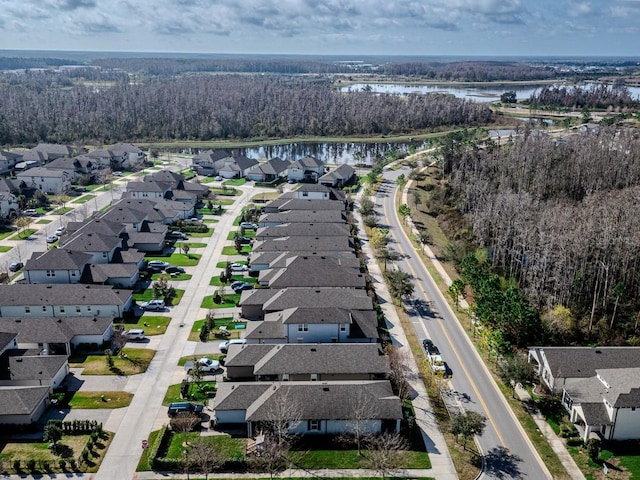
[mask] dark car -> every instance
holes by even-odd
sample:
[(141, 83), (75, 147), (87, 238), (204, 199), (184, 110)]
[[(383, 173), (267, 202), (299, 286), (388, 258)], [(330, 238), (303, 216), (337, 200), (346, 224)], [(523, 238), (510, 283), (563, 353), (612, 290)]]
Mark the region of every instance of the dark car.
[(439, 355), (440, 353), (440, 352), (438, 348), (435, 344), (431, 344), (425, 349), (427, 354), (430, 355)]
[(170, 266), (165, 268), (165, 272), (169, 274), (183, 274), (185, 273), (185, 269), (181, 267), (175, 266)]
[(422, 344), (423, 344), (423, 348), (426, 350), (431, 346), (433, 346), (433, 341), (429, 339), (423, 339)]
[(23, 266), (24, 266), (22, 262), (14, 262), (10, 264), (9, 269), (12, 272), (16, 272), (23, 268)]
[(248, 237), (239, 237), (239, 241), (241, 245), (247, 245), (252, 243), (253, 241), (254, 240)]
[(254, 284), (247, 282), (234, 282), (231, 286), (235, 293), (245, 290), (250, 290), (254, 288)]
[(188, 402), (177, 402), (169, 404), (168, 412), (168, 416), (172, 417), (182, 413), (189, 413), (202, 414), (204, 407), (203, 405), (195, 404)]

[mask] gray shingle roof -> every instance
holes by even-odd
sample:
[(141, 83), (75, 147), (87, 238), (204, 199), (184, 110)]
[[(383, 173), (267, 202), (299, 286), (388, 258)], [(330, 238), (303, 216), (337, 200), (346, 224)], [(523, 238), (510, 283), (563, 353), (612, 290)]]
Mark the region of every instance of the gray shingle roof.
[(18, 306), (29, 305), (33, 306), (48, 305), (112, 305), (123, 306), (131, 296), (131, 291), (116, 289), (110, 286), (94, 285), (72, 284), (13, 284), (9, 285), (0, 285), (0, 306)]
[[(250, 365), (254, 365), (266, 354), (273, 349), (274, 345), (270, 344), (234, 344), (229, 346), (228, 353), (225, 362), (225, 367), (243, 366)], [(264, 324), (264, 321), (259, 323)]]
[(84, 283), (106, 283), (109, 279), (120, 278), (125, 278), (129, 279), (133, 278), (138, 271), (138, 266), (134, 263), (112, 263), (108, 264), (90, 264), (84, 269), (81, 280)]
[(259, 224), (263, 224), (275, 223), (279, 224), (290, 223), (338, 223), (345, 224), (345, 219), (342, 212), (335, 210), (310, 211), (300, 210), (294, 210), (292, 211), (274, 213), (270, 213), (262, 215), (259, 220)]
[[(243, 365), (254, 365), (254, 375), (304, 374), (316, 373), (321, 374), (387, 374), (389, 370), (389, 358), (381, 354), (378, 344), (358, 344), (330, 343), (328, 344), (291, 344), (271, 345), (269, 351), (260, 350), (261, 356), (256, 355), (257, 361), (251, 361)], [(254, 345), (246, 344), (242, 346), (244, 350), (251, 350), (255, 347), (265, 347), (261, 345)]]
[(351, 178), (355, 173), (355, 169), (349, 165), (345, 163), (327, 173), (319, 178), (318, 182), (330, 182), (332, 183), (337, 180), (342, 180), (347, 178)]
[(289, 262), (286, 268), (273, 269), (267, 275), (266, 271), (262, 271), (259, 278), (262, 283), (268, 278), (268, 284), (270, 288), (307, 287), (344, 287), (363, 288), (367, 285), (365, 279), (359, 268), (346, 267), (338, 265), (333, 261), (321, 258), (299, 256)]
[(319, 236), (298, 236), (292, 237), (269, 238), (261, 241), (255, 242), (252, 251), (257, 253), (261, 252), (272, 251), (307, 252), (321, 251), (325, 252), (336, 251), (353, 251), (353, 248), (349, 241), (349, 237), (333, 236), (329, 237)]
[(350, 236), (349, 228), (346, 224), (332, 223), (298, 223), (294, 224), (284, 224), (276, 226), (260, 227), (256, 233), (256, 239), (260, 239), (268, 237), (283, 237), (306, 236)]
[(49, 387), (0, 387), (0, 423), (2, 423), (2, 415), (30, 415), (41, 403), (49, 395)]
[(333, 382), (287, 382), (275, 384), (246, 409), (246, 419), (253, 422), (273, 420), (277, 404), (289, 404), (293, 410), (299, 410), (299, 418), (306, 420), (352, 420), (355, 416), (354, 412), (355, 408), (354, 400), (360, 396), (366, 404), (372, 405), (372, 409), (367, 416), (373, 419), (402, 419), (401, 400), (393, 394), (389, 380), (381, 381)]
[(18, 343), (66, 343), (72, 340), (74, 336), (87, 335), (102, 335), (109, 329), (113, 322), (113, 317), (100, 316), (96, 317), (79, 316), (59, 317), (26, 317), (0, 317), (0, 332), (14, 332), (18, 335)]
[(36, 258), (32, 257), (26, 264), (24, 269), (29, 271), (42, 270), (82, 270), (87, 263), (92, 257), (91, 255), (80, 251), (73, 250), (66, 248), (54, 248), (44, 253)]
[(244, 410), (250, 406), (272, 385), (266, 382), (260, 383), (246, 383), (218, 382), (216, 396), (212, 402), (212, 410)]
[(324, 308), (328, 306), (339, 308), (362, 310), (369, 310), (373, 308), (372, 300), (364, 290), (348, 288), (326, 288), (322, 289), (304, 288), (289, 288), (274, 291), (273, 296), (263, 304), (263, 311), (268, 312), (283, 310), (287, 308), (298, 307), (307, 307)]
[(315, 199), (306, 199), (294, 198), (285, 201), (277, 208), (280, 212), (301, 210), (306, 211), (345, 211), (345, 203), (337, 200)]
[(67, 362), (67, 357), (63, 355), (36, 355), (32, 356), (12, 356), (8, 358), (11, 375), (10, 380), (51, 380)]
[(0, 350), (4, 349), (8, 346), (12, 344), (17, 335), (17, 333), (13, 332), (0, 332)]
[(64, 249), (82, 252), (109, 252), (121, 245), (121, 241), (120, 237), (98, 233), (84, 233), (80, 232), (77, 234), (72, 236), (68, 241), (64, 242)]
[(538, 356), (543, 354), (546, 358), (554, 376), (562, 378), (582, 378), (594, 376), (597, 369), (616, 369), (640, 367), (640, 347), (532, 347), (538, 349)]

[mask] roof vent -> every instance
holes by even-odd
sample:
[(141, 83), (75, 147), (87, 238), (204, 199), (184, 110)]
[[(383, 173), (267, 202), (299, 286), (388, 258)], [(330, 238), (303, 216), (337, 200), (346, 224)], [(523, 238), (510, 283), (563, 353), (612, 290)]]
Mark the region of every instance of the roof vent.
[(315, 348), (311, 348), (310, 350), (311, 352), (315, 352), (318, 350)]
[(47, 285), (46, 288), (51, 289), (52, 289), (52, 285)]
[(603, 352), (601, 350), (597, 350), (595, 351), (597, 354), (601, 354)]
[(330, 391), (329, 387), (323, 387), (323, 391), (327, 392)]

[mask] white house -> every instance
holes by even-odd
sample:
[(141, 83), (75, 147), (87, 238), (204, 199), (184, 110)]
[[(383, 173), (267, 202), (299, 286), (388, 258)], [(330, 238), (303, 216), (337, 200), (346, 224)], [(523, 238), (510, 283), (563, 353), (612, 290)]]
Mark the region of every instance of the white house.
[(531, 347), (529, 351), (529, 361), (536, 364), (541, 383), (547, 386), (552, 392), (561, 394), (563, 405), (570, 414), (570, 419), (577, 427), (585, 441), (597, 434), (606, 440), (627, 440), (640, 438), (640, 347)]
[(120, 318), (133, 307), (133, 299), (131, 290), (120, 289), (101, 285), (67, 284), (42, 284), (38, 285), (22, 284), (13, 284), (9, 285), (0, 285), (0, 317), (22, 317), (35, 316), (42, 317), (65, 316), (107, 316)]
[(19, 205), (16, 198), (14, 194), (7, 192), (0, 192), (0, 217), (5, 218), (9, 218), (17, 216), (19, 213)]
[(43, 253), (35, 255), (27, 261), (23, 270), (24, 278), (28, 284), (46, 284), (44, 283), (69, 284), (80, 282), (82, 271), (92, 258), (91, 254), (80, 251), (71, 250), (63, 248), (54, 248)]
[(309, 156), (307, 156), (295, 162), (288, 168), (287, 175), (289, 180), (300, 181), (317, 182), (318, 178), (324, 174), (324, 164), (322, 161)]
[(47, 194), (57, 194), (65, 192), (71, 187), (71, 180), (68, 173), (64, 170), (50, 169), (43, 167), (36, 167), (17, 174), (16, 176), (20, 181), (24, 181), (27, 186), (32, 186)]

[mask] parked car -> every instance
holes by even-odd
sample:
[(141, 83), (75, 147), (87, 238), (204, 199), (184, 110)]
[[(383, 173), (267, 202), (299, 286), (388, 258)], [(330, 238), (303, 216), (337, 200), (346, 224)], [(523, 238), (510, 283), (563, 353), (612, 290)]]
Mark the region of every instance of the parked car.
[(237, 293), (242, 291), (245, 290), (250, 290), (254, 288), (254, 286), (252, 283), (239, 281), (240, 282), (234, 282), (231, 284), (231, 288)]
[(84, 193), (88, 191), (87, 188), (79, 186), (77, 186), (72, 189), (79, 193)]
[(38, 211), (35, 209), (27, 209), (22, 211), (22, 215), (29, 216), (38, 216)]
[(440, 355), (430, 355), (428, 356), (431, 367), (433, 373), (445, 375), (446, 371), (446, 367), (444, 361)]
[(206, 357), (202, 357), (195, 361), (189, 361), (185, 363), (185, 370), (189, 375), (197, 363), (200, 367), (200, 370), (203, 372), (210, 373), (218, 371), (220, 368), (220, 362), (211, 359)]
[(56, 229), (55, 234), (55, 235), (59, 237), (60, 236), (66, 231), (66, 228), (64, 227), (60, 227)]
[(216, 181), (221, 181), (225, 179), (223, 177), (218, 175), (219, 176), (217, 176), (213, 179)]
[(246, 264), (232, 263), (230, 266), (231, 271), (248, 271), (248, 267)]
[(428, 339), (423, 339), (422, 343), (423, 345), (424, 350), (427, 351), (429, 348), (430, 347), (434, 345), (432, 340)]
[(165, 268), (165, 272), (169, 274), (183, 274), (185, 273), (185, 269), (181, 267), (175, 266), (169, 266)]
[(166, 268), (170, 266), (171, 266), (170, 263), (164, 261), (158, 260), (152, 260), (147, 263), (147, 268), (164, 270)]
[(117, 177), (121, 177), (123, 176), (123, 172), (121, 171), (114, 171), (113, 174), (113, 176)]
[(160, 311), (165, 309), (165, 304), (164, 300), (158, 299), (154, 299), (156, 300), (151, 300), (147, 302), (142, 303), (140, 306), (143, 310), (148, 311)]
[(239, 237), (239, 241), (241, 245), (247, 245), (253, 243), (253, 239), (248, 237)]
[(222, 353), (227, 353), (230, 345), (241, 345), (246, 343), (246, 339), (234, 339), (230, 340), (227, 340), (220, 343), (219, 348)]
[(46, 242), (49, 243), (53, 243), (55, 242), (59, 239), (57, 235), (48, 235), (46, 238)]
[(250, 229), (256, 230), (258, 227), (258, 225), (254, 223), (250, 222), (241, 222), (240, 225), (241, 228)]
[(168, 416), (171, 417), (175, 416), (181, 413), (189, 413), (202, 414), (204, 407), (203, 405), (190, 403), (191, 402), (176, 402), (170, 404), (168, 410)]
[(9, 269), (12, 272), (16, 272), (23, 268), (23, 266), (24, 266), (22, 262), (14, 262), (10, 264)]
[(144, 340), (145, 336), (145, 333), (143, 329), (130, 329), (126, 331), (125, 330), (124, 334), (128, 341), (129, 340), (133, 340), (135, 341)]
[[(439, 355), (440, 353), (439, 349), (435, 344), (431, 343), (426, 345), (425, 350), (428, 356), (429, 355)], [(424, 347), (424, 342), (423, 345)]]
[(182, 232), (178, 231), (174, 231), (172, 232), (168, 232), (167, 235), (168, 240), (169, 239), (182, 240), (187, 240), (189, 239), (188, 235)]

